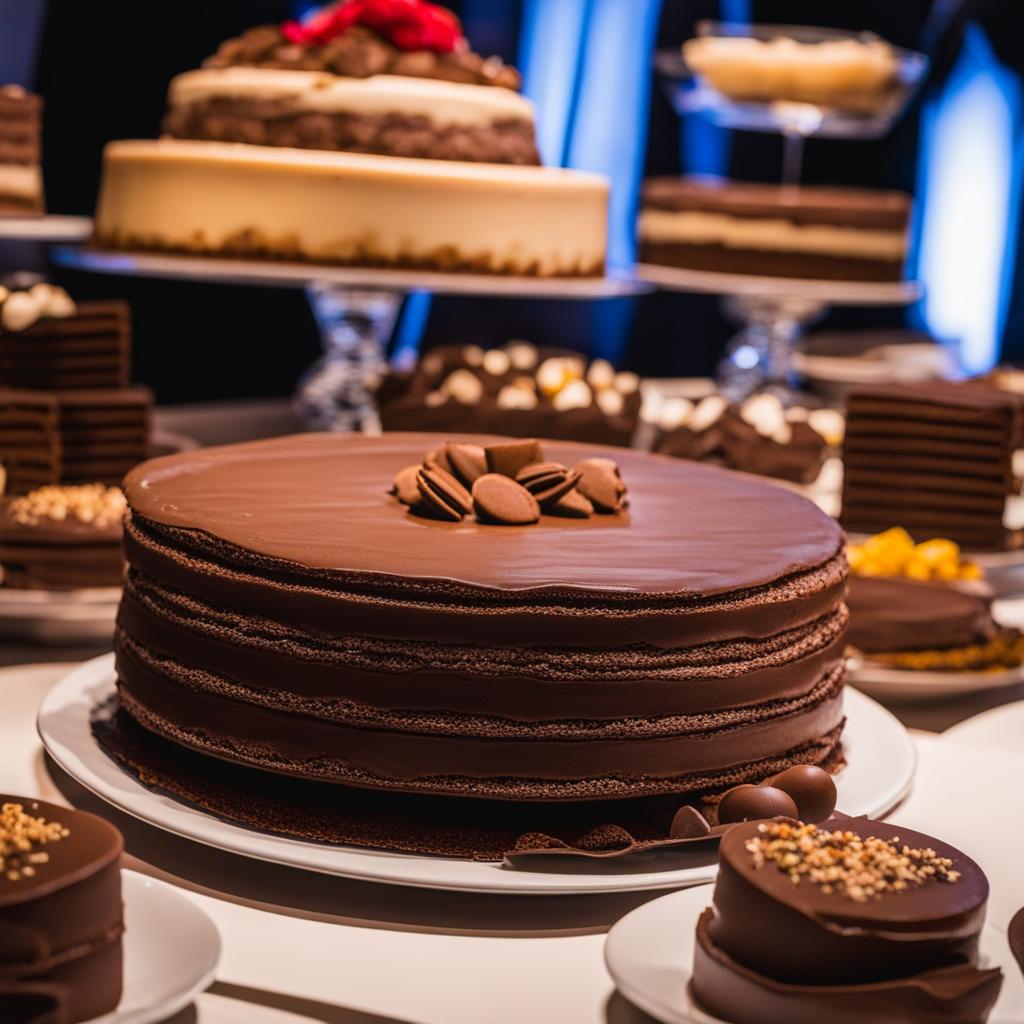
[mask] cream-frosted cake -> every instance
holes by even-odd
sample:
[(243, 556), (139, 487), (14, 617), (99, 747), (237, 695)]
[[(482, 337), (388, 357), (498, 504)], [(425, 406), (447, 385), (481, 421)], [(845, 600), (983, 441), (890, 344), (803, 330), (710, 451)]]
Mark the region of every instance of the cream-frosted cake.
[(162, 140), (116, 142), (107, 147), (95, 228), (99, 243), (111, 247), (367, 265), (546, 276), (595, 276), (604, 272), (608, 183), (602, 176), (539, 166), (532, 103), (518, 93), (519, 75), (494, 57), (486, 60), (469, 50), (456, 17), (445, 9), (415, 0), (396, 5), (364, 0), (342, 0), (301, 23), (259, 27), (225, 43), (203, 68), (178, 76), (171, 84)]

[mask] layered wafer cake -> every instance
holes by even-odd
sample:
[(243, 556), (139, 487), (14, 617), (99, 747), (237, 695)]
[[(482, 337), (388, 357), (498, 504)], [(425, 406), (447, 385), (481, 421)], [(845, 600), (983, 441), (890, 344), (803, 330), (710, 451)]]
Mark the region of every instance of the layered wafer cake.
[(860, 281), (899, 281), (909, 245), (910, 198), (905, 193), (819, 186), (780, 186), (707, 177), (649, 178), (643, 186), (637, 229), (640, 262), (700, 270), (809, 279)]
[[(97, 816), (34, 800), (0, 795), (0, 1004), (52, 1015), (19, 1019), (80, 1023), (116, 1009), (122, 993), (122, 937), (124, 930), (120, 864), (123, 843), (119, 831)], [(20, 1018), (3, 1016), (4, 1021)]]
[(17, 85), (1, 85), (0, 90), (0, 216), (16, 214), (41, 214), (44, 210), (43, 186), (40, 163), (41, 153), (40, 139), (43, 102), (41, 98)]
[(1015, 395), (984, 386), (936, 382), (863, 388), (850, 392), (847, 399), (847, 426), (843, 452), (844, 474), (841, 521), (850, 531), (872, 533), (901, 525), (917, 540), (946, 537), (971, 550), (994, 550), (1017, 544), (1004, 525), (1006, 497), (1015, 485), (1012, 469), (1013, 450), (1020, 430), (1020, 403)]
[(59, 427), (61, 438), (61, 481), (67, 483), (100, 482), (118, 486), (128, 469), (145, 459), (148, 453), (150, 424), (153, 401), (152, 394), (145, 386), (128, 388), (62, 390), (59, 394)]
[(6, 493), (20, 494), (39, 486), (58, 483), (61, 471), (61, 454), (58, 404), (53, 394), (0, 387), (0, 461), (6, 472)]
[[(724, 470), (616, 448), (558, 442), (397, 433), (374, 438), (308, 434), (153, 459), (128, 474), (125, 544), (129, 568), (115, 639), (121, 713), (174, 747), (222, 762), (338, 787), (336, 805), (352, 787), (420, 797), (468, 797), (526, 804), (666, 796), (685, 799), (765, 777), (797, 762), (841, 764), (845, 559), (839, 526), (804, 499)], [(425, 833), (404, 840), (404, 848), (452, 849)]]

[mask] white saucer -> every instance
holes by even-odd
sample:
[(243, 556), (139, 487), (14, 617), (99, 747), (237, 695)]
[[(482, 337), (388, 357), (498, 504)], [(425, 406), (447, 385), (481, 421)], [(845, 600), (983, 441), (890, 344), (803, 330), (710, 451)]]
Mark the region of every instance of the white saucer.
[(125, 907), (124, 966), (124, 987), (121, 1001), (117, 1009), (87, 1024), (153, 1024), (166, 1020), (187, 1006), (213, 981), (222, 950), (219, 934), (210, 918), (192, 902), (169, 885), (132, 871), (122, 871), (122, 882)]
[[(694, 951), (696, 922), (701, 912), (712, 903), (712, 886), (701, 886), (668, 895), (652, 901), (629, 913), (610, 930), (605, 943), (605, 963), (618, 989), (629, 1001), (663, 1024), (725, 1024), (697, 1007), (691, 995), (689, 987)], [(980, 949), (983, 961), (1002, 967), (1004, 978), (1001, 993), (990, 1017), (992, 1024), (1024, 1020), (1024, 982), (1019, 969), (1010, 952), (1005, 933), (989, 923), (982, 932)]]
[(0, 638), (52, 645), (110, 643), (121, 590), (118, 586), (72, 590), (52, 590), (8, 589), (0, 587)]
[[(109, 758), (98, 746), (89, 727), (91, 710), (114, 694), (113, 655), (106, 655), (80, 665), (53, 688), (41, 704), (37, 727), (47, 751), (64, 771), (101, 798), (149, 824), (196, 841), (246, 856), (347, 878), (446, 890), (513, 894), (554, 895), (653, 890), (699, 884), (715, 877), (717, 848), (702, 844), (684, 855), (688, 865), (667, 870), (630, 873), (546, 873), (503, 868), (499, 863), (403, 854), (324, 844), (263, 833), (223, 821), (161, 792), (149, 790)], [(894, 808), (911, 788), (916, 757), (912, 741), (903, 726), (887, 710), (853, 689), (846, 692), (847, 725), (843, 743), (850, 763), (837, 779), (840, 805), (846, 813), (879, 817)]]
[(968, 672), (917, 671), (889, 668), (851, 657), (848, 661), (848, 682), (873, 697), (883, 700), (889, 699), (904, 702), (952, 697), (1012, 686), (1024, 682), (1024, 666), (993, 672), (974, 671)]
[(943, 741), (984, 747), (991, 750), (1004, 750), (1019, 754), (1022, 750), (1021, 738), (1024, 733), (1024, 699), (1009, 704), (989, 709), (951, 727), (942, 734)]

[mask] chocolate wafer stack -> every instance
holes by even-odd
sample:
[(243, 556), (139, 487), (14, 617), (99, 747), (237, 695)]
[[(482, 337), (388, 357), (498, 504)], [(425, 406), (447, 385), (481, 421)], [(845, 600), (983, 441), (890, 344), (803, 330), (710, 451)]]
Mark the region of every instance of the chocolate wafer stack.
[(61, 451), (57, 401), (53, 395), (46, 393), (0, 388), (0, 463), (6, 471), (6, 491), (16, 494), (24, 493), (37, 487), (58, 482), (61, 471)]
[(16, 85), (0, 85), (0, 215), (19, 214), (40, 214), (44, 211), (43, 190), (40, 163), (40, 134), (42, 110), (42, 98)]
[(130, 379), (130, 351), (131, 329), (129, 305), (120, 301), (79, 302), (75, 312), (68, 316), (42, 318), (23, 330), (4, 330), (0, 324), (0, 383), (8, 387), (33, 389), (86, 388), (114, 388), (127, 386)]
[(99, 482), (118, 486), (128, 470), (147, 458), (152, 395), (145, 387), (111, 389), (63, 390), (57, 393), (59, 409), (59, 427), (62, 456), (61, 481), (68, 484)]
[(848, 530), (870, 534), (901, 525), (918, 541), (934, 537), (948, 538), (971, 550), (998, 550), (1017, 542), (1004, 525), (1006, 497), (1013, 487), (1012, 459), (1013, 441), (1020, 431), (1020, 404), (1015, 397), (986, 386), (935, 382), (918, 384), (890, 385), (855, 390), (848, 395), (841, 522)]

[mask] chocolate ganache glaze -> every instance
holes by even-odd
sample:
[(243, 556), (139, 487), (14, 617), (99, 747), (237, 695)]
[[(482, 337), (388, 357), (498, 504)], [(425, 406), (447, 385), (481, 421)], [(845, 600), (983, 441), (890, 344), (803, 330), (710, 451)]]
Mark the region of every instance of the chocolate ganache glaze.
[(615, 459), (628, 490), (628, 510), (581, 520), (542, 515), (539, 523), (521, 526), (439, 521), (408, 512), (388, 491), (395, 474), (448, 441), (485, 445), (497, 439), (394, 433), (377, 439), (306, 435), (171, 456), (146, 463), (128, 475), (126, 553), (130, 567), (116, 635), (121, 707), (150, 731), (210, 755), (297, 776), (368, 787), (521, 800), (570, 800), (708, 791), (763, 777), (797, 762), (820, 763), (836, 753), (842, 722), (845, 557), (840, 529), (807, 501), (733, 473), (621, 449), (543, 442), (544, 458), (570, 466), (594, 455)]
[(866, 819), (838, 815), (816, 828), (784, 819), (736, 825), (723, 836), (713, 903), (698, 920), (693, 979), (694, 994), (708, 1011), (735, 1024), (780, 1020), (802, 1024), (827, 1018), (836, 1022), (984, 1021), (998, 994), (1002, 977), (999, 969), (978, 969), (978, 946), (989, 891), (987, 879), (978, 865), (959, 851), (931, 837), (903, 828)]

